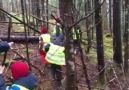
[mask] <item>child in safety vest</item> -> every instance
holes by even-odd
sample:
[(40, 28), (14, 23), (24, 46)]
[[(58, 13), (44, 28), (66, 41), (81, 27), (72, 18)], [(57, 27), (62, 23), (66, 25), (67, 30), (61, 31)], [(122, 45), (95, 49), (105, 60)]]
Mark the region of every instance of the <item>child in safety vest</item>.
[(39, 49), (41, 57), (42, 60), (45, 65), (49, 64), (48, 63), (46, 59), (45, 60), (46, 54), (47, 50), (48, 52), (47, 48), (48, 50), (47, 46), (49, 45), (50, 41), (50, 37), (51, 37), (49, 33), (48, 34), (48, 30), (47, 27), (43, 26), (41, 28), (41, 34), (39, 38)]
[(77, 44), (81, 41), (82, 35), (81, 29), (80, 25), (76, 25), (75, 27), (74, 25), (73, 32), (73, 36), (74, 44), (79, 45)]
[(36, 88), (38, 84), (38, 81), (35, 75), (33, 75), (35, 74), (31, 72), (30, 73), (29, 68), (26, 62), (18, 61), (14, 62), (13, 62), (11, 66), (11, 68), (12, 76), (14, 80), (13, 84), (10, 86), (8, 86), (5, 84), (4, 77), (2, 74), (2, 73), (4, 69), (4, 67), (0, 66), (0, 90), (32, 90)]
[[(0, 63), (0, 90), (31, 90), (36, 88), (38, 84), (38, 80), (36, 78), (34, 74), (29, 71), (29, 67), (28, 67), (27, 63), (19, 61), (12, 63), (11, 68), (12, 76), (14, 80), (14, 82), (11, 86), (7, 86), (5, 83), (4, 77), (2, 73), (3, 73), (4, 69), (4, 65), (3, 67)], [(6, 42), (0, 41), (0, 53), (5, 52), (6, 52), (10, 49), (12, 44), (14, 43), (12, 42), (8, 43)]]
[(50, 69), (51, 67), (51, 71), (53, 78), (57, 80), (59, 87), (61, 84), (62, 74), (61, 70), (61, 66), (64, 65), (65, 65), (65, 56), (63, 44), (63, 39), (64, 41), (63, 35), (58, 36), (58, 37), (55, 35), (53, 35), (51, 39), (51, 41), (49, 49), (46, 55), (46, 59), (51, 65)]
[(74, 25), (73, 32), (73, 42), (75, 50), (74, 49), (74, 54), (77, 54), (78, 51), (77, 51), (79, 47), (78, 48), (80, 41), (81, 43), (82, 34), (80, 25), (76, 25), (75, 27)]

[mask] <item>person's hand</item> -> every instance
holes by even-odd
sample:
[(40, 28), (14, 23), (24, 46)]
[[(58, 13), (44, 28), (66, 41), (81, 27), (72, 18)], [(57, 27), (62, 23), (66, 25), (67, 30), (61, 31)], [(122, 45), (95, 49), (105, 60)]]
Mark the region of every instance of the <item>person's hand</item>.
[(2, 74), (4, 70), (5, 67), (1, 65), (0, 66), (0, 74)]
[(11, 49), (12, 49), (12, 44), (13, 46), (14, 42), (10, 42), (8, 43)]

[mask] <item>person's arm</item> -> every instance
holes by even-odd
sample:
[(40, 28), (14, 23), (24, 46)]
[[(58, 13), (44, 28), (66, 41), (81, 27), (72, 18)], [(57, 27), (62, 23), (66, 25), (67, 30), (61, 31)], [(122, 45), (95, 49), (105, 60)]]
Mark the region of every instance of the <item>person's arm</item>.
[(14, 42), (9, 42), (9, 43), (4, 41), (0, 41), (0, 53), (5, 52), (7, 52), (11, 47)]
[(9, 44), (7, 42), (1, 41), (0, 44), (0, 53), (5, 52), (7, 52), (10, 48)]
[(40, 36), (39, 39), (39, 50), (42, 51), (44, 43), (43, 42), (42, 38)]
[(48, 52), (50, 47), (50, 44), (47, 44), (43, 47), (45, 48), (45, 52)]
[(5, 84), (4, 76), (2, 75), (4, 68), (5, 67), (0, 65), (0, 90), (9, 90), (5, 88), (7, 88), (7, 86)]

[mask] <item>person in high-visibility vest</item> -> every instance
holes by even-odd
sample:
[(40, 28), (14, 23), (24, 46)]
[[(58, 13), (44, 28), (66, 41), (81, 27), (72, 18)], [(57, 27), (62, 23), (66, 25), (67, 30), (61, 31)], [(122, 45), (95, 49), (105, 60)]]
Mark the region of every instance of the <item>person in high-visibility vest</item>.
[(9, 86), (5, 84), (4, 77), (2, 74), (4, 69), (4, 67), (0, 66), (0, 90), (33, 90), (37, 87), (38, 83), (38, 81), (35, 75), (33, 74), (35, 73), (30, 72), (29, 69), (28, 64), (25, 62), (19, 61), (15, 61), (17, 62), (13, 62), (10, 67), (11, 69), (12, 76), (14, 80), (13, 80), (12, 84), (13, 82), (13, 84)]
[(47, 27), (43, 26), (41, 28), (41, 34), (39, 38), (39, 49), (41, 57), (42, 60), (45, 65), (49, 64), (48, 63), (45, 58), (46, 56), (47, 48), (45, 47), (49, 45), (51, 36), (50, 35), (48, 32), (48, 31)]
[(80, 25), (76, 25), (75, 27), (74, 25), (73, 32), (73, 40), (76, 42), (74, 43), (78, 43), (78, 41), (81, 41), (82, 35), (81, 29)]
[(60, 22), (60, 20), (57, 16), (55, 19), (56, 19), (55, 22), (54, 28), (53, 29), (53, 33), (51, 34), (58, 36), (56, 37), (60, 36), (61, 33), (62, 35), (62, 30), (61, 26), (59, 22)]
[[(77, 26), (74, 26), (72, 30), (73, 32), (73, 43), (75, 48), (78, 48), (80, 41), (81, 43), (82, 34), (80, 25), (75, 25)], [(76, 54), (77, 52), (75, 49), (74, 53)]]
[(63, 45), (64, 41), (64, 39), (63, 35), (61, 36), (56, 37), (56, 35), (53, 35), (52, 38), (49, 49), (46, 55), (46, 60), (51, 64), (51, 68), (50, 66), (53, 78), (57, 80), (59, 85), (61, 85), (62, 74), (61, 71), (61, 66), (66, 64), (65, 59), (65, 55), (64, 50), (65, 50)]

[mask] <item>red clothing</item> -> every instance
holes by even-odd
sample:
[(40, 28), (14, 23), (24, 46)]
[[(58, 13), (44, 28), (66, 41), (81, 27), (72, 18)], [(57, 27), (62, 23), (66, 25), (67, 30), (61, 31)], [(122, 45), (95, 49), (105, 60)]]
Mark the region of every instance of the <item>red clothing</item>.
[(49, 64), (49, 62), (47, 62), (46, 58), (45, 60), (46, 54), (46, 52), (44, 51), (40, 51), (41, 58), (43, 62), (45, 65)]
[(41, 26), (41, 33), (44, 34), (48, 33), (48, 28), (45, 26)]
[[(42, 60), (45, 65), (49, 64), (45, 58), (46, 56), (46, 52), (42, 50), (39, 50), (41, 57)], [(41, 34), (48, 34), (48, 28), (45, 26), (41, 26)], [(38, 44), (40, 44), (40, 49), (44, 48), (43, 47), (42, 43), (43, 45), (45, 42), (41, 36), (39, 39), (39, 41), (43, 42)]]
[(11, 67), (12, 75), (15, 80), (25, 77), (29, 75), (29, 68), (27, 63), (19, 61), (15, 62), (11, 65)]

